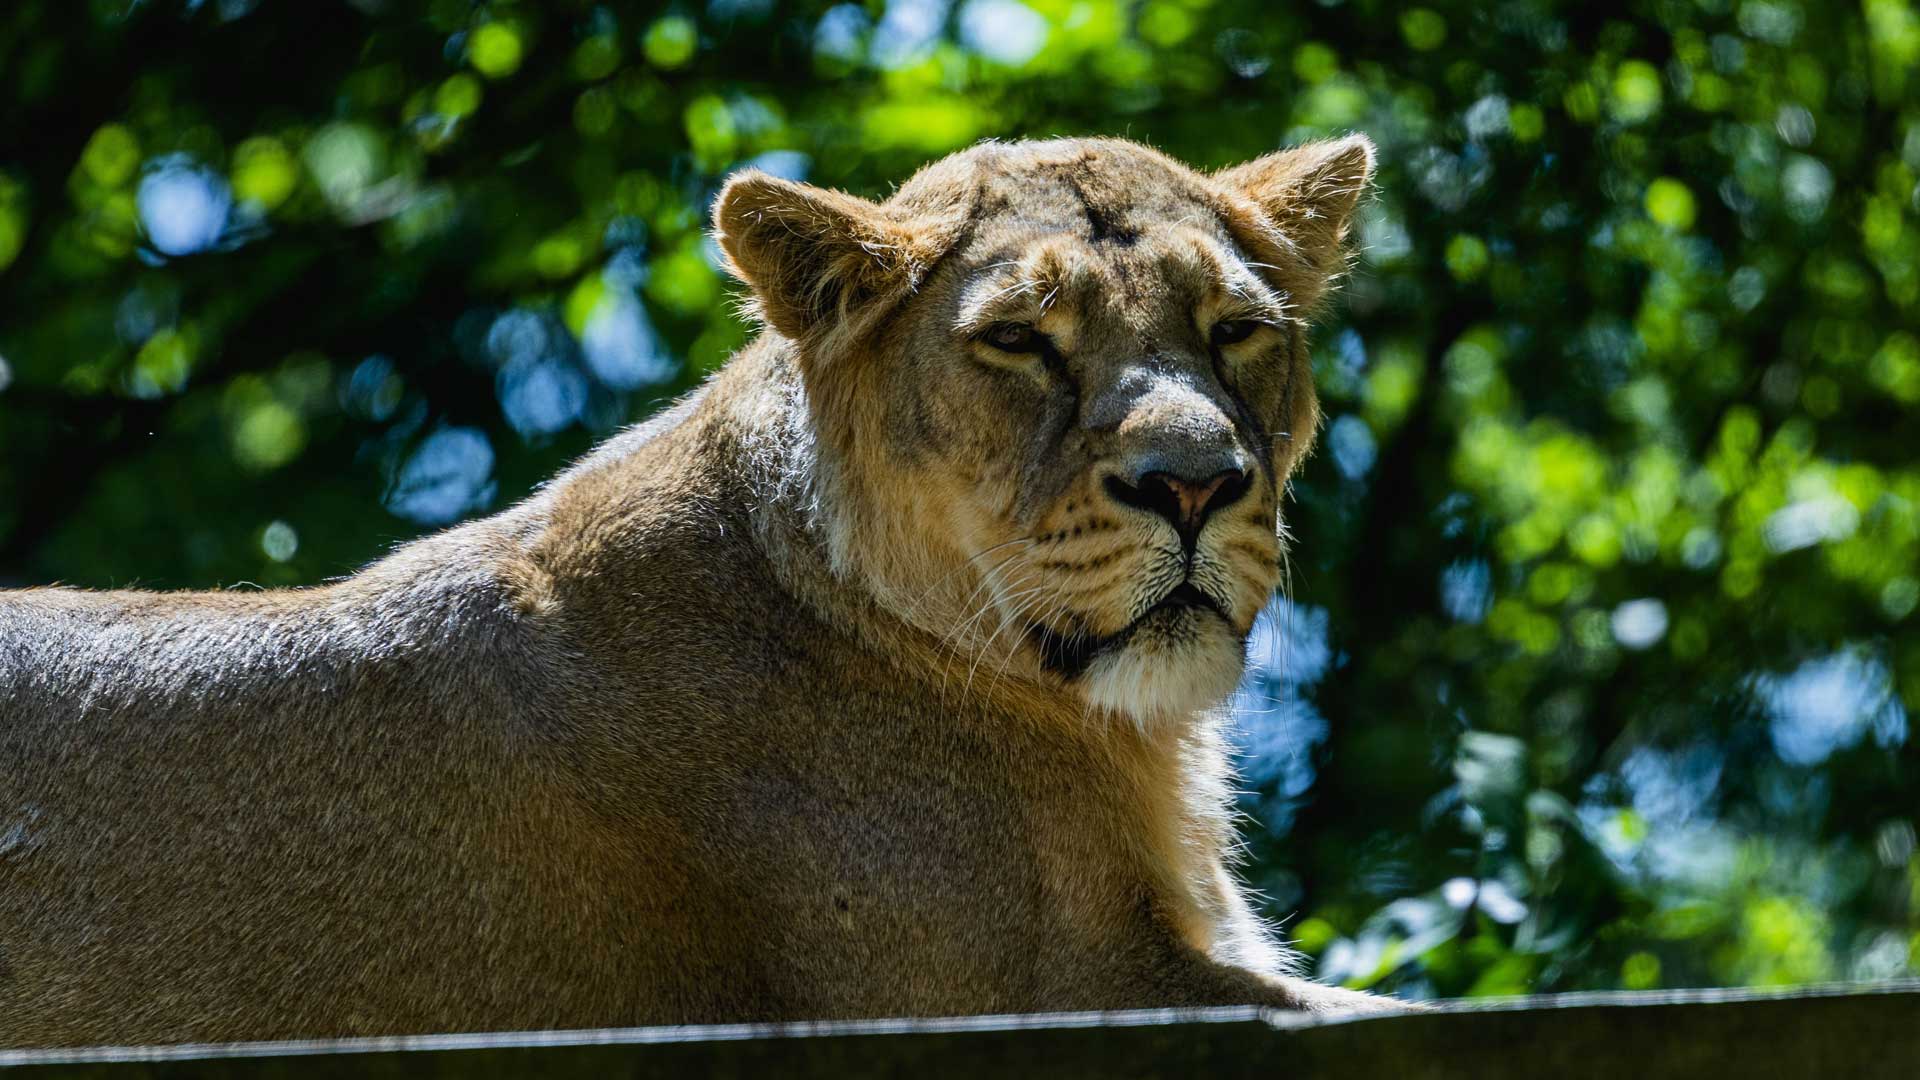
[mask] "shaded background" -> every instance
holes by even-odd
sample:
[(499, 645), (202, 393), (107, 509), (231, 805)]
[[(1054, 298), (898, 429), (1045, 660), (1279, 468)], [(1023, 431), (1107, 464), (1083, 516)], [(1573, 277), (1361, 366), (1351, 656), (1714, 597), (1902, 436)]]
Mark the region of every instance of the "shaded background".
[(1296, 488), (1291, 596), (1262, 618), (1240, 711), (1251, 880), (1323, 977), (1416, 995), (1884, 978), (1920, 971), (1920, 782), (1908, 711), (1920, 705), (1920, 337), (1920, 19), (1908, 1), (1642, 0), (1618, 6), (1501, 0), (1404, 8), (1366, 0), (942, 0), (491, 3), (13, 0), (0, 15), (0, 584), (193, 587), (306, 584), (349, 573), (407, 537), (511, 502), (597, 439), (695, 384), (746, 339), (702, 223), (719, 181), (741, 164), (878, 196), (924, 161), (985, 136), (1128, 134), (1210, 168), (1307, 138), (1361, 129), (1381, 145), (1380, 193), (1359, 230), (1364, 257), (1314, 350), (1329, 426)]

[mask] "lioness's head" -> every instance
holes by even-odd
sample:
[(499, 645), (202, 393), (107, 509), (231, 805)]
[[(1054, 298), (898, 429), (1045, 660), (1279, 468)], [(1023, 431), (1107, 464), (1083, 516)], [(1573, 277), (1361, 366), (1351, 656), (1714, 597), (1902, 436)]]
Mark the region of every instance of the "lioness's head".
[(715, 208), (722, 245), (769, 327), (793, 342), (817, 447), (815, 483), (835, 568), (901, 616), (943, 636), (992, 679), (1013, 675), (1072, 688), (1088, 704), (1151, 721), (1219, 703), (1236, 686), (1253, 620), (1279, 582), (1282, 551), (1281, 492), (1318, 424), (1305, 325), (1344, 264), (1341, 246), (1372, 169), (1372, 144), (1357, 136), (1288, 150), (1209, 176), (1129, 141), (1097, 139), (980, 145), (925, 168), (883, 204), (748, 172), (728, 183)]

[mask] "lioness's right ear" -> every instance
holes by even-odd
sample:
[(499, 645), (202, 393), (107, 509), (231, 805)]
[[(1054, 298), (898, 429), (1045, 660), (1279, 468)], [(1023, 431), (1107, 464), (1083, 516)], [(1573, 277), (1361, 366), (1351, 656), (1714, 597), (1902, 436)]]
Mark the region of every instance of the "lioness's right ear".
[(716, 202), (714, 215), (718, 238), (734, 274), (752, 288), (762, 317), (780, 333), (802, 342), (815, 341), (836, 330), (859, 330), (866, 320), (913, 290), (946, 243), (950, 230), (897, 219), (887, 208), (854, 196), (780, 179), (756, 170), (746, 170), (729, 179)]
[(1253, 201), (1260, 214), (1259, 226), (1248, 230), (1256, 234), (1272, 229), (1305, 265), (1270, 271), (1280, 277), (1292, 300), (1308, 309), (1312, 309), (1344, 267), (1344, 249), (1357, 207), (1369, 188), (1375, 165), (1376, 149), (1367, 137), (1357, 134), (1282, 150), (1216, 174), (1216, 179)]

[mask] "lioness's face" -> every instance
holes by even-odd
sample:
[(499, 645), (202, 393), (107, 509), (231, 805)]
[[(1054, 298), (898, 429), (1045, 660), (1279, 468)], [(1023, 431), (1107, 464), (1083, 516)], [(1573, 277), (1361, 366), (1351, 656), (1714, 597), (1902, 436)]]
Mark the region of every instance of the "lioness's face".
[[(1316, 415), (1303, 320), (1337, 259), (1285, 234), (1285, 217), (1232, 177), (1207, 178), (1132, 144), (1101, 141), (980, 147), (921, 174), (882, 209), (948, 232), (911, 290), (838, 344), (859, 370), (829, 373), (824, 355), (809, 382), (816, 417), (848, 416), (841, 447), (876, 513), (892, 519), (893, 545), (914, 547), (920, 557), (895, 561), (894, 601), (1001, 677), (1008, 671), (1065, 685), (1095, 705), (1149, 720), (1219, 703), (1237, 683), (1252, 622), (1281, 579), (1280, 499), (1287, 474), (1311, 441)], [(1343, 174), (1356, 194), (1371, 157), (1360, 142)], [(1345, 200), (1331, 238), (1336, 246), (1352, 199)]]

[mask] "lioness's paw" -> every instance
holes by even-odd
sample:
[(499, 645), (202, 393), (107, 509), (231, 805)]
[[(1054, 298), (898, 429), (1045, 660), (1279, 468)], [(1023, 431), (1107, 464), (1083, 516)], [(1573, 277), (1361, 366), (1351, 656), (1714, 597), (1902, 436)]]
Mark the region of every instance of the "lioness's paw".
[(1325, 985), (1298, 979), (1287, 979), (1287, 988), (1297, 1003), (1294, 1007), (1314, 1016), (1348, 1016), (1428, 1011), (1420, 1004), (1339, 987)]

